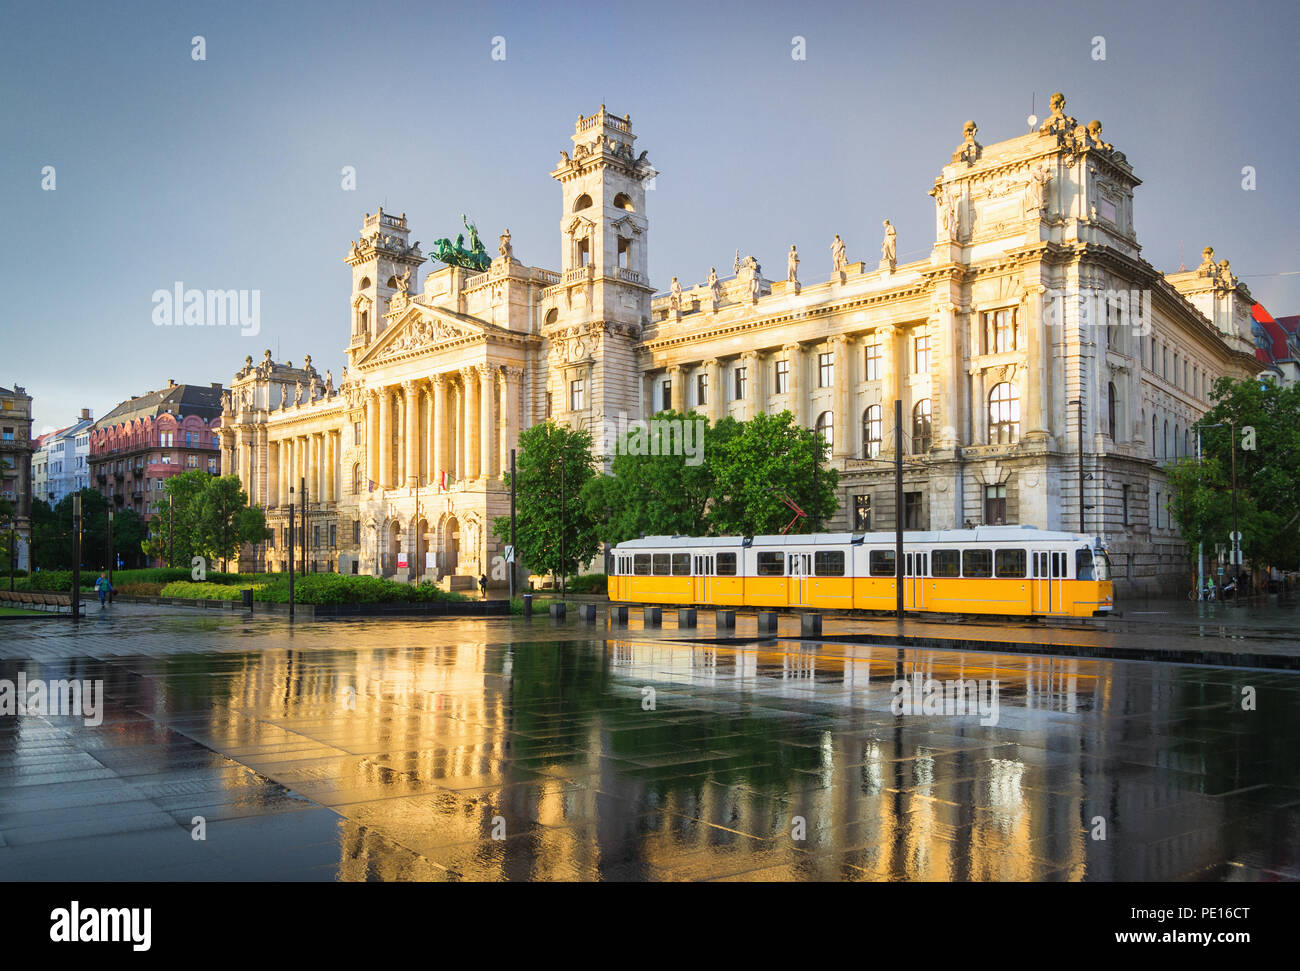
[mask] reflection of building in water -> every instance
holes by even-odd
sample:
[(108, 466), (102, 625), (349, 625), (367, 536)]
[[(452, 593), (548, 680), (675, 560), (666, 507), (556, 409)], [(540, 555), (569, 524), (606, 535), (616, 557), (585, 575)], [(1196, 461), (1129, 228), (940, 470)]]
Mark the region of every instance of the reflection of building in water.
[[(1188, 778), (1205, 776), (1197, 755), (1161, 741), (1179, 687), (1175, 677), (1113, 665), (1100, 680), (1092, 663), (1065, 659), (908, 651), (905, 663), (893, 649), (828, 646), (791, 651), (611, 640), (605, 649), (573, 643), (511, 647), (467, 644), (393, 650), (356, 635), (355, 647), (227, 656), (220, 671), (223, 694), (203, 733), (185, 733), (340, 814), (340, 876), (345, 879), (434, 879), (447, 868), (468, 879), (591, 879), (636, 864), (644, 875), (703, 876), (767, 867), (774, 878), (1032, 879), (1057, 868), (1073, 878), (1175, 878), (1222, 858), (1222, 811), (1211, 798), (1187, 792)], [(893, 716), (890, 685), (913, 674), (937, 680), (998, 679), (1001, 719), (995, 729), (971, 717)], [(1186, 835), (1155, 840), (1170, 829), (1159, 817), (1174, 808), (1186, 819)], [(159, 695), (158, 714), (192, 710), (185, 697)], [(1094, 816), (1106, 817), (1108, 844), (1094, 843), (1087, 834)], [(656, 688), (655, 711), (641, 710), (644, 686)], [(806, 822), (806, 840), (791, 839), (797, 816)], [(503, 819), (505, 841), (491, 838)]]

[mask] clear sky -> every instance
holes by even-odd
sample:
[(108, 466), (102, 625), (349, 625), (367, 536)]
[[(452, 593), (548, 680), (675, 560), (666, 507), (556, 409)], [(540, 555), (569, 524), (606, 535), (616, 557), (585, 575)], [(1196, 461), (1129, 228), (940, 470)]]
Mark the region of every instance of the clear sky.
[[(648, 201), (651, 282), (703, 281), (712, 265), (729, 274), (735, 250), (753, 253), (773, 275), (792, 241), (799, 244), (805, 280), (829, 273), (832, 234), (846, 238), (849, 259), (876, 262), (883, 218), (897, 225), (899, 262), (922, 257), (932, 243), (933, 203), (926, 193), (972, 117), (986, 145), (1024, 132), (1034, 96), (1040, 118), (1052, 91), (1064, 91), (1070, 115), (1104, 122), (1104, 137), (1127, 155), (1140, 179), (1134, 215), (1145, 259), (1165, 271), (1198, 264), (1201, 247), (1210, 243), (1275, 316), (1300, 312), (1297, 165), (1300, 131), (1295, 61), (1300, 5), (1142, 2), (1034, 3), (454, 3), (104, 2), (31, 4), (5, 0), (0, 8), (0, 196), (10, 249), (1, 262), (0, 385), (21, 384), (35, 397), (36, 431), (68, 424), (83, 406), (101, 416), (123, 398), (177, 382), (227, 382), (246, 356), (303, 359), (340, 374), (348, 333), (349, 268), (342, 261), (366, 211), (405, 211), (423, 248), (460, 231), (460, 212), (469, 212), (490, 248), (508, 225), (518, 259), (558, 269), (560, 188), (549, 177), (580, 113), (630, 113), (637, 142), (660, 172)], [(178, 282), (192, 288), (261, 290), (261, 331), (154, 326), (152, 294)], [(1241, 169), (1255, 166), (1257, 189), (1243, 191)], [(346, 165), (356, 166), (356, 191), (340, 188)], [(790, 57), (795, 35), (806, 38), (806, 61)], [(206, 61), (191, 59), (193, 36), (205, 38)], [(1105, 37), (1106, 60), (1093, 60), (1092, 37)], [(44, 166), (55, 166), (55, 191), (41, 188)], [(491, 59), (495, 36), (505, 37), (505, 61)]]

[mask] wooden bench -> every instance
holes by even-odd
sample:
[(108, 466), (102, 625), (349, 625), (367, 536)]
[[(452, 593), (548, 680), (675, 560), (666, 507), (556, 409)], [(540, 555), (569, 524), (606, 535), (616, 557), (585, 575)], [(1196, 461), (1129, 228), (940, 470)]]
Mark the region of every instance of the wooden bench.
[(0, 590), (0, 603), (12, 603), (22, 607), (27, 607), (43, 609), (53, 607), (56, 611), (60, 608), (71, 608), (71, 601), (70, 594), (50, 591), (16, 591)]

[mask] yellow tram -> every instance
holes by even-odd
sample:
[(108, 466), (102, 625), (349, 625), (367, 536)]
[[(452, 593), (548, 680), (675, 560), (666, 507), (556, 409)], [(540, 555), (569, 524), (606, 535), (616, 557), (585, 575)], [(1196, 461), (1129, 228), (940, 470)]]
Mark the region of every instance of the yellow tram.
[[(697, 538), (677, 536), (647, 537), (618, 544), (608, 556), (608, 593), (611, 601), (689, 605), (888, 610), (896, 609), (895, 534), (879, 533)], [(1024, 616), (1089, 616), (1109, 614), (1114, 602), (1108, 554), (1098, 538), (1025, 526), (984, 526), (971, 529), (904, 533), (904, 606), (907, 611)]]

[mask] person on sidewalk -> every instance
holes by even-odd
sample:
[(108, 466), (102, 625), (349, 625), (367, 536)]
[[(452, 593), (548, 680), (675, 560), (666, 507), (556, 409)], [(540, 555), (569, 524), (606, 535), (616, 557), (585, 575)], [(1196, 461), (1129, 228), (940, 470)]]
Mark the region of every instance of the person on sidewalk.
[(111, 583), (107, 578), (105, 574), (101, 572), (100, 576), (95, 580), (95, 589), (99, 596), (102, 610), (104, 608), (106, 600), (113, 589)]
[(488, 581), (486, 574), (482, 574), (479, 579), (479, 583), (482, 599), (486, 599), (486, 593)]

